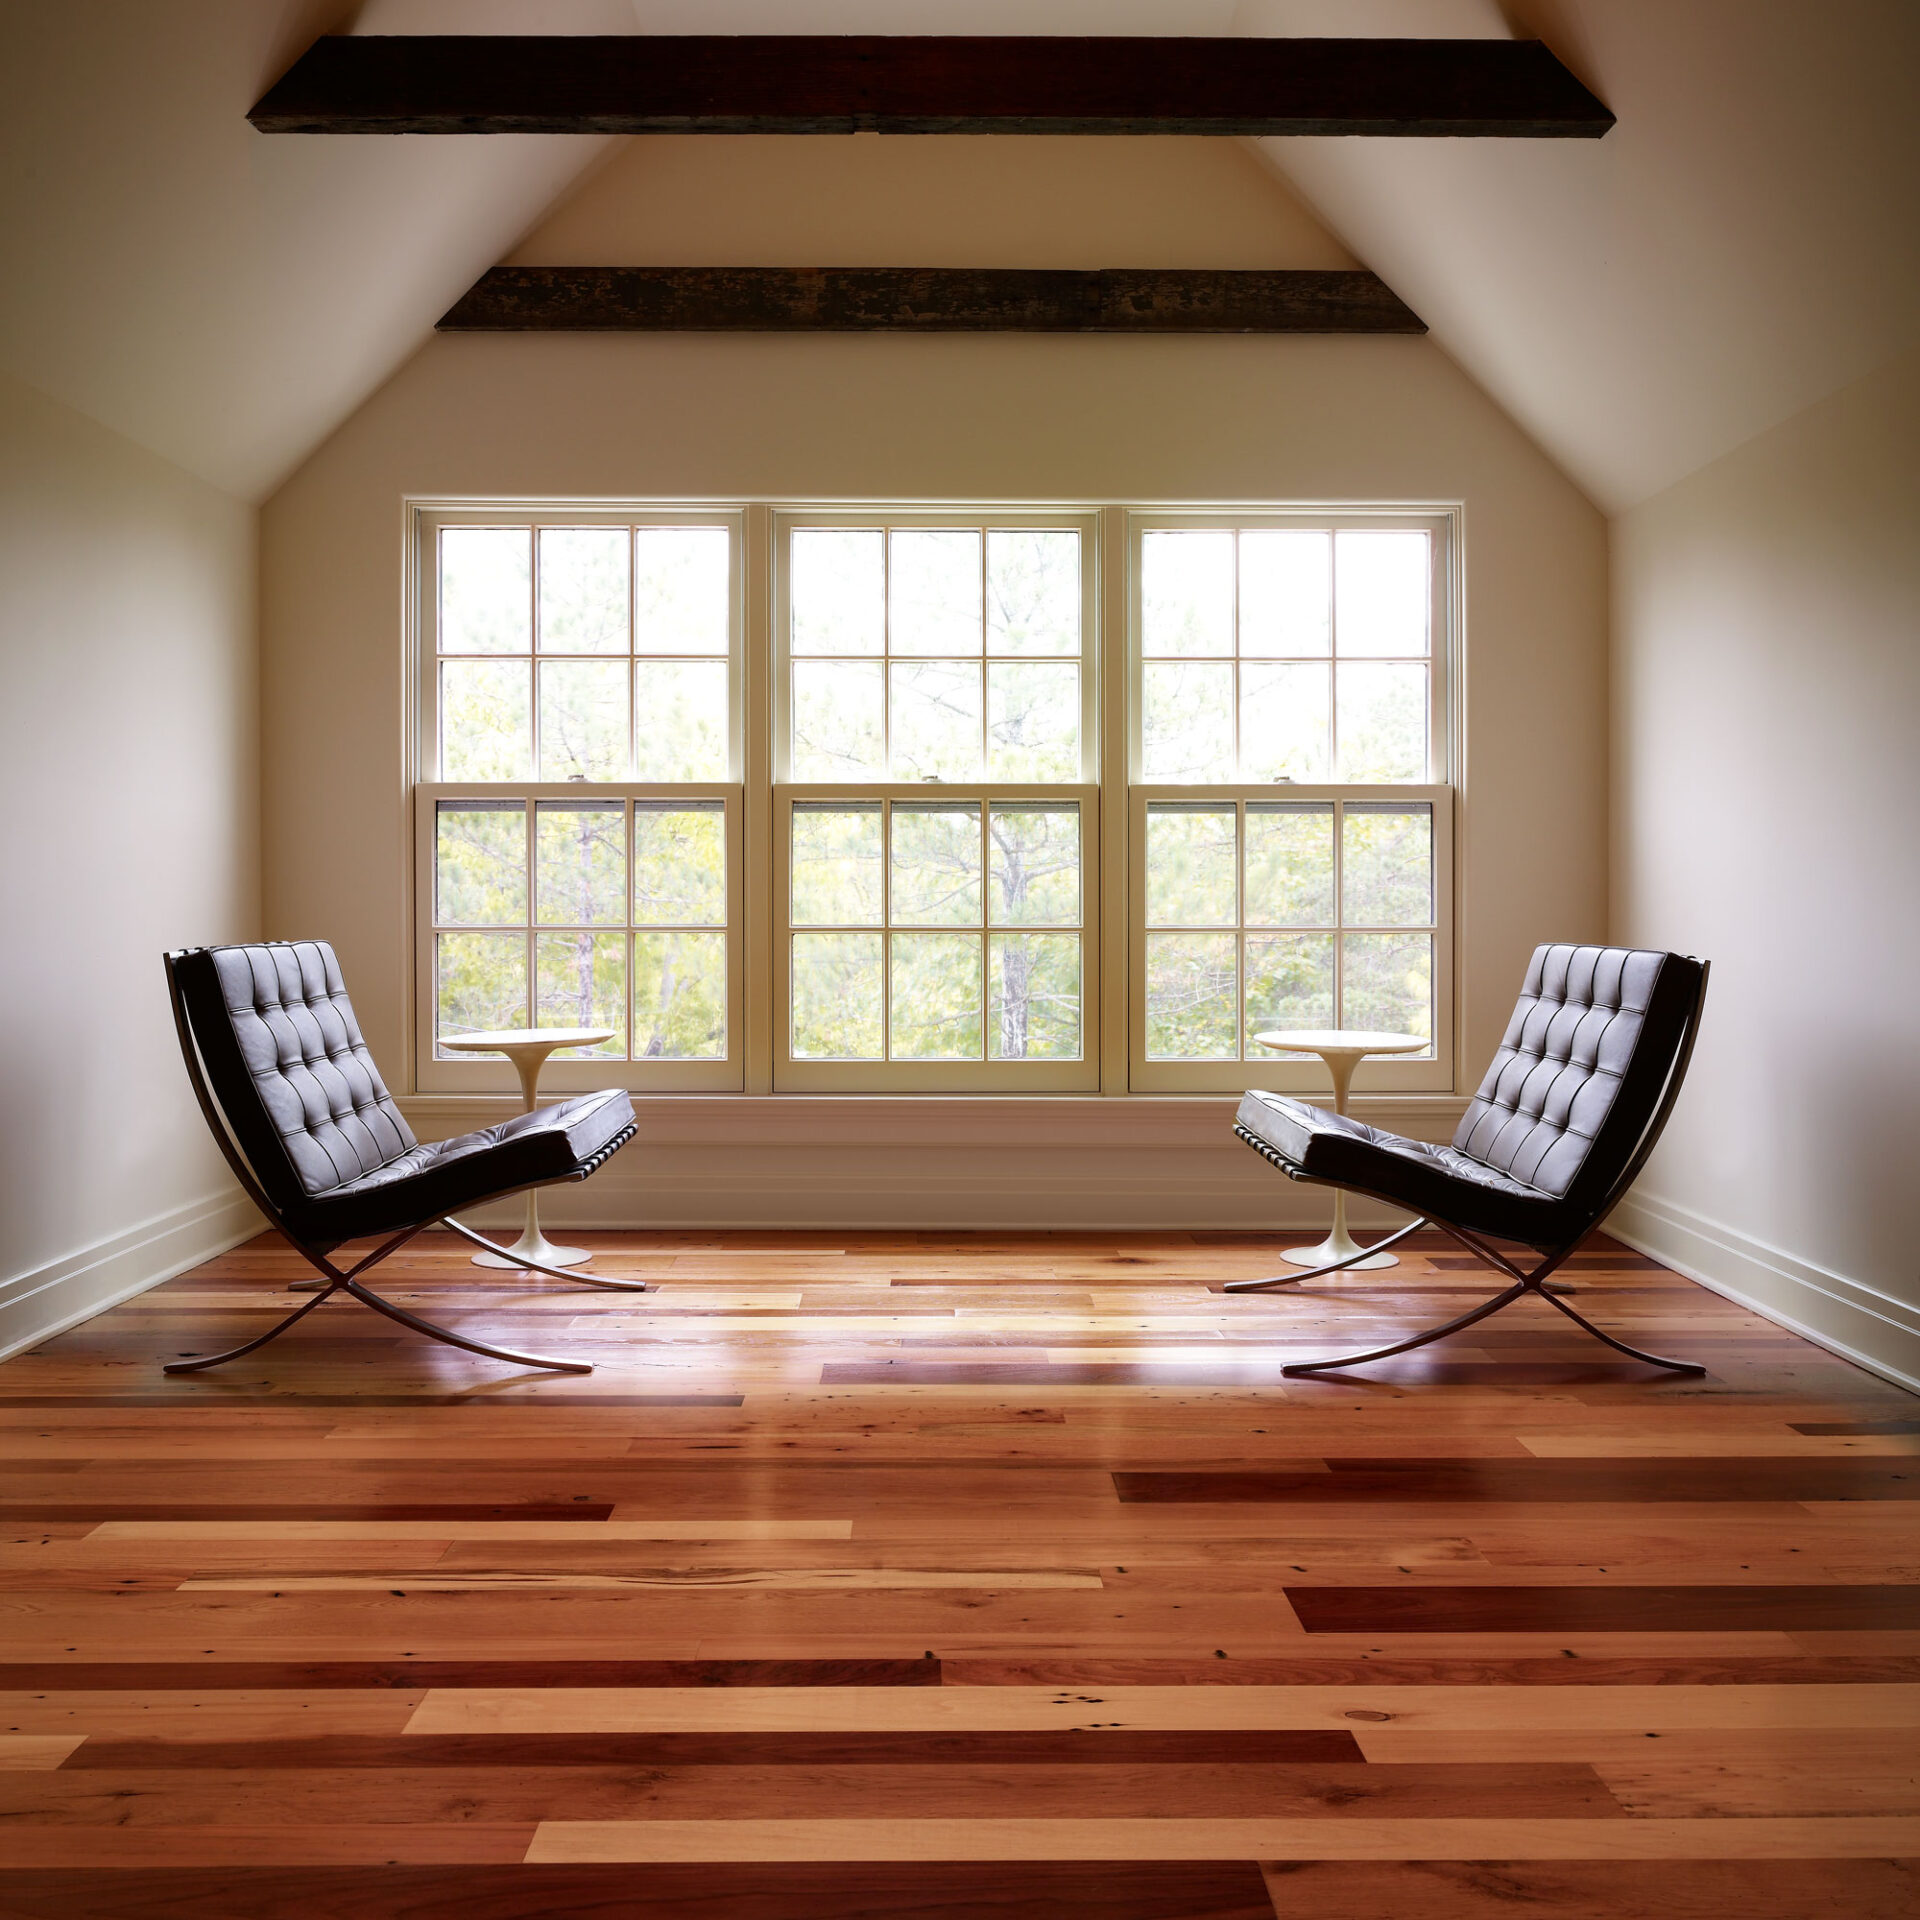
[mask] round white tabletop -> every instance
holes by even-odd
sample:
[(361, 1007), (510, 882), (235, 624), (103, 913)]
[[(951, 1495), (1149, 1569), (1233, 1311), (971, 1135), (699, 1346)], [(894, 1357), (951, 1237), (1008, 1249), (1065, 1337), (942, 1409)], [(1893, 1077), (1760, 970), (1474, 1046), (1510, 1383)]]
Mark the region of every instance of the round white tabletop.
[[(612, 1029), (527, 1028), (458, 1034), (439, 1038), (438, 1046), (446, 1051), (505, 1054), (517, 1070), (526, 1112), (535, 1109), (540, 1068), (552, 1052), (565, 1048), (596, 1046), (615, 1036)], [(513, 1269), (530, 1260), (549, 1266), (567, 1267), (581, 1264), (592, 1258), (591, 1249), (557, 1246), (545, 1239), (538, 1221), (537, 1189), (526, 1194), (526, 1224), (518, 1241), (504, 1254), (484, 1253), (473, 1256), (473, 1263), (484, 1267)]]
[[(1361, 1059), (1372, 1054), (1394, 1054), (1422, 1051), (1430, 1044), (1424, 1036), (1363, 1030), (1270, 1030), (1253, 1035), (1257, 1045), (1276, 1051), (1316, 1053), (1324, 1060), (1333, 1083), (1335, 1112), (1345, 1116), (1352, 1076)], [(1346, 1271), (1397, 1266), (1398, 1256), (1384, 1253), (1356, 1259), (1364, 1251), (1347, 1229), (1345, 1190), (1335, 1189), (1333, 1225), (1327, 1238), (1316, 1246), (1285, 1249), (1281, 1257), (1301, 1267), (1320, 1267), (1344, 1262)]]

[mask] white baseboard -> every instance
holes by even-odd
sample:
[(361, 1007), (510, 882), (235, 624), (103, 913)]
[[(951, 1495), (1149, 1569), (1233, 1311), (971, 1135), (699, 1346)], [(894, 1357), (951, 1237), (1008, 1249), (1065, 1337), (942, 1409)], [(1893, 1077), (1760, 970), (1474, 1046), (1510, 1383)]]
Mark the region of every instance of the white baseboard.
[(181, 1205), (61, 1258), (0, 1281), (0, 1361), (33, 1346), (261, 1232), (265, 1224), (256, 1208), (237, 1188)]
[(1712, 1290), (1908, 1390), (1920, 1393), (1920, 1308), (1755, 1239), (1671, 1201), (1635, 1191), (1607, 1221), (1607, 1232)]
[[(1325, 1225), (1332, 1205), (1328, 1190), (1291, 1183), (1232, 1136), (1236, 1098), (938, 1098), (681, 1095), (636, 1099), (640, 1136), (586, 1183), (545, 1189), (540, 1200), (542, 1220), (573, 1228), (916, 1230), (1287, 1230)], [(428, 1095), (400, 1102), (421, 1138), (441, 1138), (497, 1122), (518, 1107), (511, 1097)], [(1355, 1110), (1378, 1124), (1421, 1138), (1448, 1139), (1465, 1103), (1451, 1096), (1407, 1095), (1356, 1098)], [(1350, 1216), (1359, 1227), (1404, 1222), (1404, 1214), (1355, 1199)], [(502, 1225), (517, 1215), (518, 1201), (474, 1215)]]

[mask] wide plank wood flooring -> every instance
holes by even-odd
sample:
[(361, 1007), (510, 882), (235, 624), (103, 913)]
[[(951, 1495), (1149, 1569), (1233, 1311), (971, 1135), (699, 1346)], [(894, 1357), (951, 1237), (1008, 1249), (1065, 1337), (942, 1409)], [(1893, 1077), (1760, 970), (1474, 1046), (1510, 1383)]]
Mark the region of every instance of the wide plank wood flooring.
[(1436, 1237), (1399, 1267), (1263, 1296), (1226, 1296), (1223, 1282), (1272, 1272), (1286, 1235), (585, 1234), (602, 1272), (658, 1283), (643, 1297), (477, 1272), (450, 1236), (428, 1235), (381, 1270), (391, 1298), (483, 1338), (594, 1361), (591, 1377), (524, 1373), (414, 1338), (355, 1305), (331, 1302), (284, 1340), (215, 1374), (169, 1380), (162, 1361), (235, 1344), (286, 1311), (297, 1258), (268, 1235), (0, 1366), (0, 1920), (341, 1917), (404, 1920), (882, 1920), (1272, 1920), (1490, 1920), (1494, 1916), (1907, 1920), (1920, 1912), (1920, 1401), (1605, 1240), (1571, 1263), (1582, 1309), (1629, 1340), (1704, 1363), (1704, 1379), (1650, 1374), (1530, 1302), (1440, 1347), (1348, 1375), (1284, 1381), (1285, 1361), (1372, 1345), (1463, 1309), (1496, 1285)]

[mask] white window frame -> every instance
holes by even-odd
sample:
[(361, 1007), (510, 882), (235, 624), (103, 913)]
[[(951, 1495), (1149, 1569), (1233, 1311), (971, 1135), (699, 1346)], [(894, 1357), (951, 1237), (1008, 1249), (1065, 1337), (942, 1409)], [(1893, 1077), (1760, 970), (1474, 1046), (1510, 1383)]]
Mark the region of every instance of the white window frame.
[[(1103, 657), (1100, 621), (1101, 526), (1097, 510), (921, 504), (910, 507), (776, 508), (773, 512), (771, 687), (773, 789), (772, 1000), (773, 1088), (793, 1092), (1092, 1093), (1100, 1091), (1101, 899), (1100, 687)], [(895, 802), (1048, 802), (1077, 805), (1081, 823), (1082, 1036), (1080, 1058), (1070, 1061), (834, 1061), (801, 1059), (791, 1056), (791, 953), (794, 934), (827, 930), (793, 925), (790, 910), (791, 813), (796, 803), (882, 803), (884, 836)], [(995, 781), (985, 776), (963, 781), (791, 782), (791, 542), (794, 532), (812, 528), (857, 529), (1072, 530), (1081, 541), (1080, 778), (1072, 782)], [(983, 728), (989, 713), (984, 670), (994, 657), (983, 648)], [(890, 861), (883, 852), (884, 884), (890, 899)], [(983, 868), (983, 938), (989, 881)], [(884, 675), (895, 654), (877, 654)], [(884, 957), (891, 928), (882, 923)], [(883, 1027), (890, 1013), (890, 999), (883, 999)]]
[[(1128, 829), (1127, 900), (1127, 1085), (1131, 1093), (1232, 1092), (1253, 1083), (1280, 1092), (1323, 1093), (1326, 1069), (1313, 1057), (1270, 1053), (1243, 1034), (1240, 1058), (1220, 1061), (1171, 1061), (1146, 1057), (1146, 809), (1155, 801), (1233, 804), (1240, 808), (1239, 839), (1244, 867), (1244, 808), (1249, 799), (1428, 802), (1433, 807), (1433, 912), (1432, 1055), (1385, 1057), (1362, 1063), (1354, 1082), (1357, 1091), (1450, 1091), (1454, 1088), (1456, 1015), (1456, 897), (1453, 847), (1457, 751), (1453, 712), (1457, 673), (1459, 512), (1456, 508), (1233, 508), (1129, 509), (1126, 516)], [(1312, 531), (1419, 530), (1430, 537), (1427, 777), (1422, 783), (1248, 782), (1238, 779), (1238, 650), (1230, 657), (1236, 665), (1234, 776), (1217, 782), (1149, 783), (1144, 778), (1142, 557), (1144, 536), (1152, 531), (1291, 530)], [(1248, 929), (1237, 927), (1242, 1005), (1245, 993), (1244, 942)], [(1336, 812), (1335, 854), (1336, 918), (1339, 911), (1340, 836)], [(1330, 636), (1328, 667), (1339, 659)]]
[[(1224, 1063), (1144, 1059), (1145, 807), (1162, 798), (1222, 803), (1275, 798), (1427, 801), (1433, 805), (1435, 913), (1434, 1056), (1367, 1062), (1355, 1083), (1362, 1092), (1451, 1090), (1459, 984), (1454, 854), (1460, 606), (1460, 509), (1447, 507), (1035, 505), (599, 501), (583, 502), (409, 501), (407, 743), (412, 821), (410, 1030), (417, 1092), (509, 1094), (517, 1084), (505, 1061), (434, 1057), (435, 812), (443, 798), (522, 798), (531, 836), (537, 799), (722, 800), (727, 811), (728, 1058), (720, 1063), (551, 1059), (541, 1087), (558, 1095), (619, 1083), (637, 1091), (1198, 1095), (1236, 1091), (1251, 1084), (1307, 1093), (1325, 1092), (1319, 1062), (1264, 1054)], [(909, 802), (1072, 801), (1082, 821), (1082, 1053), (1076, 1062), (826, 1062), (789, 1059), (789, 814), (797, 801)], [(438, 775), (437, 531), (448, 526), (581, 527), (727, 525), (733, 542), (728, 779), (724, 782), (443, 782)], [(1082, 535), (1081, 778), (1076, 783), (863, 781), (795, 784), (789, 780), (789, 535), (804, 526), (1073, 528)], [(1140, 540), (1150, 530), (1225, 528), (1420, 528), (1434, 535), (1428, 781), (1416, 784), (1146, 783), (1141, 777)], [(532, 728), (538, 754), (538, 682), (534, 675)]]
[[(635, 1091), (741, 1091), (747, 1054), (746, 819), (744, 772), (747, 756), (746, 511), (739, 502), (410, 504), (414, 711), (409, 742), (413, 767), (412, 1030), (415, 1089), (421, 1093), (504, 1092), (518, 1088), (510, 1063), (490, 1056), (438, 1057), (436, 1046), (436, 815), (439, 801), (459, 799), (525, 800), (528, 841), (528, 1018), (535, 989), (532, 942), (543, 929), (535, 921), (533, 840), (537, 800), (618, 800), (625, 804), (628, 888), (632, 883), (632, 802), (720, 800), (725, 807), (728, 1049), (725, 1059), (658, 1061), (552, 1055), (541, 1073), (542, 1092), (564, 1094), (620, 1085)], [(529, 653), (487, 654), (489, 660), (528, 661), (532, 749), (537, 777), (539, 742), (539, 661), (567, 655), (542, 654), (537, 645), (539, 528), (643, 527), (727, 527), (730, 544), (728, 778), (719, 782), (601, 781), (444, 781), (440, 774), (439, 671), (442, 658), (438, 648), (438, 537), (448, 527), (525, 527), (531, 530)], [(628, 715), (634, 725), (633, 663), (679, 656), (633, 653), (630, 629)], [(627, 1021), (631, 1035), (633, 979), (629, 944)], [(595, 931), (645, 933), (629, 924)], [(604, 653), (585, 657), (606, 661), (623, 657)]]

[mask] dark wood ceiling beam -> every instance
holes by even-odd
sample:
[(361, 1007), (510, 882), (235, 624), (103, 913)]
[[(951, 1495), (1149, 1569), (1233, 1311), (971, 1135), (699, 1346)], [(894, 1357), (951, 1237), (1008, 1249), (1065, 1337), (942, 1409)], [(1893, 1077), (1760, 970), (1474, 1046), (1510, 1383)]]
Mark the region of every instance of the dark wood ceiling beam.
[(1614, 123), (1611, 113), (1539, 42), (1485, 40), (640, 35), (603, 37), (328, 37), (317, 41), (249, 113), (263, 132), (318, 134), (756, 134), (939, 133), (1599, 137)]
[(488, 272), (437, 324), (445, 332), (660, 331), (833, 332), (1383, 333), (1424, 334), (1425, 326), (1371, 271), (1241, 271), (1134, 269), (1087, 271), (928, 268), (860, 269), (498, 267)]

